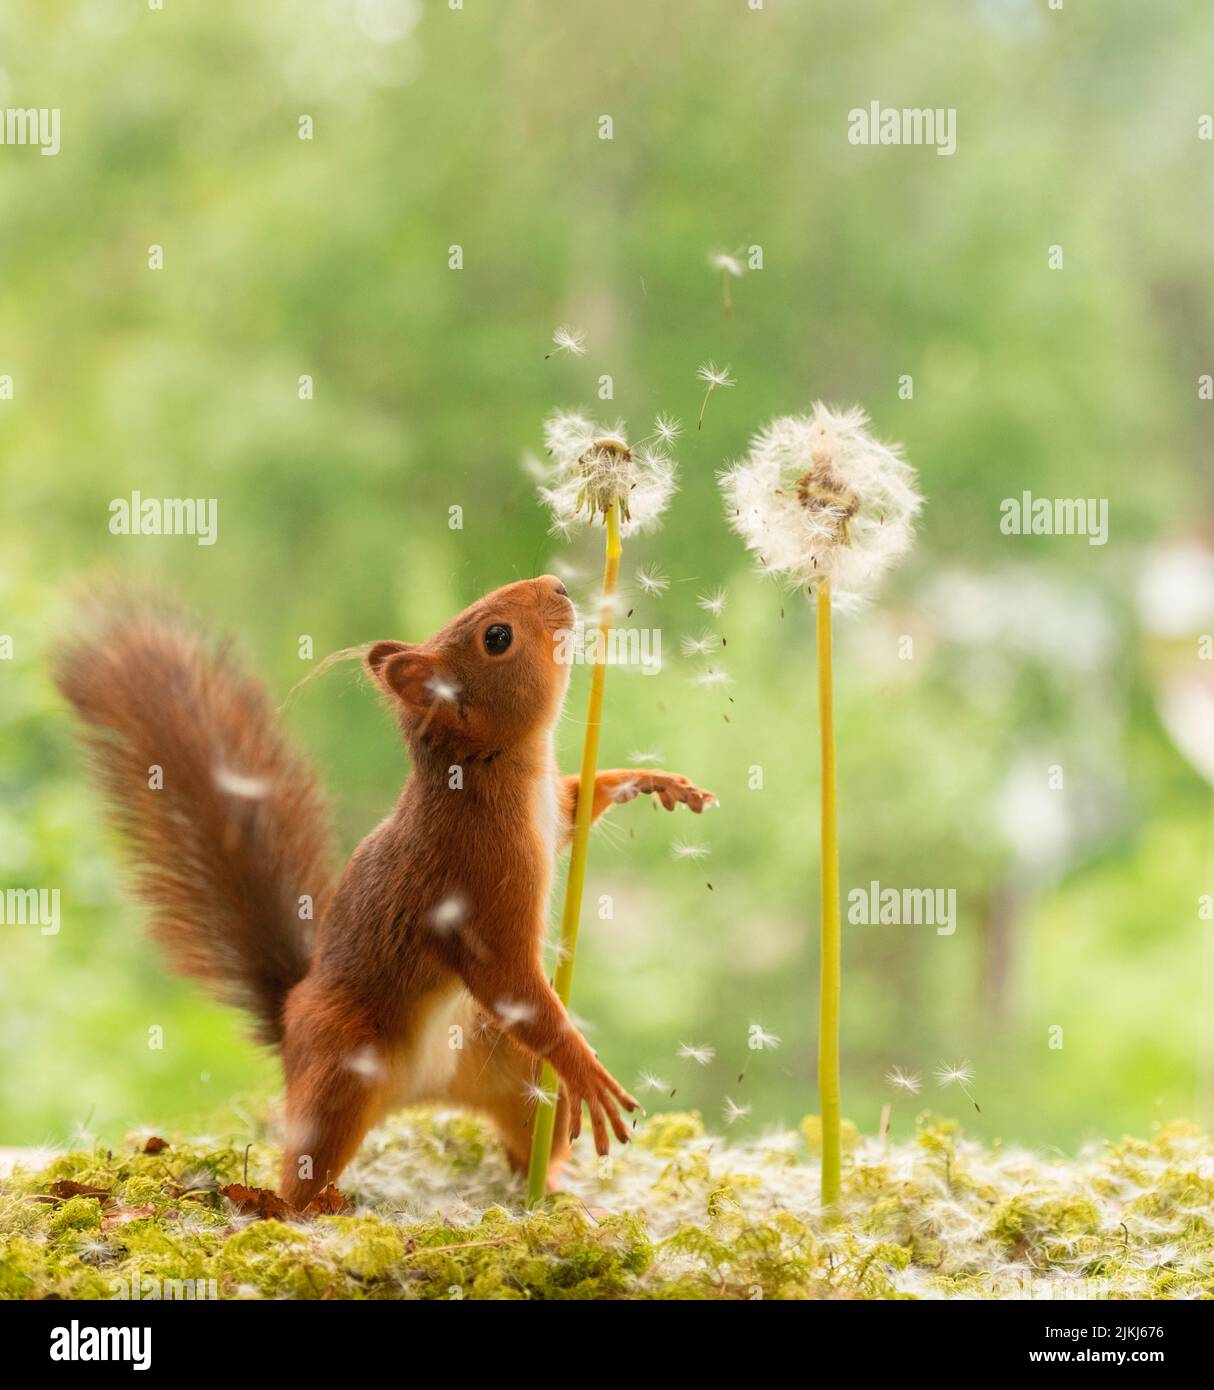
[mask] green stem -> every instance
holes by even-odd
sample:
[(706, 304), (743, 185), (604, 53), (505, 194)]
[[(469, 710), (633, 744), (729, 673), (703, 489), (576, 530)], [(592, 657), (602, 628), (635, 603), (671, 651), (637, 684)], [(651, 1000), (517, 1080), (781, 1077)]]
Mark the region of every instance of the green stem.
[(821, 1116), (821, 1206), (829, 1217), (836, 1215), (840, 1186), (841, 1154), (841, 1113), (839, 1043), (839, 1025), (841, 982), (841, 937), (832, 674), (830, 585), (824, 580), (817, 589), (817, 647), (821, 769), (821, 938), (818, 1078)]
[[(599, 656), (592, 669), (588, 711), (560, 937), (561, 951), (553, 985), (563, 1004), (568, 1005), (570, 998), (591, 827), (606, 670), (605, 656), (613, 614), (613, 597), (617, 586), (621, 553), (618, 503), (613, 503), (606, 516), (606, 552), (597, 651)], [(534, 1205), (545, 1197), (557, 1106), (555, 1100), (537, 1104), (528, 1173), (528, 1205)], [(551, 1064), (545, 1061), (541, 1073), (540, 1090), (555, 1097), (560, 1082)]]

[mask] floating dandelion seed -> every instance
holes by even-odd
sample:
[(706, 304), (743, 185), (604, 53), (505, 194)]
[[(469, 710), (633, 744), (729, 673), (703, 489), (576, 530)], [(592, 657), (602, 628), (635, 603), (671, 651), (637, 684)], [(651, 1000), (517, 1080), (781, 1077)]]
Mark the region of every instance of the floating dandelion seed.
[(680, 1044), (676, 1054), (679, 1058), (693, 1061), (700, 1065), (705, 1066), (712, 1062), (716, 1055), (716, 1048), (710, 1045), (698, 1045)]
[(655, 764), (662, 761), (661, 755), (656, 753), (643, 751), (633, 750), (628, 755), (630, 763), (649, 764)]
[(636, 582), (645, 593), (651, 595), (665, 592), (669, 588), (670, 580), (655, 564), (650, 566), (638, 568), (636, 572)]
[(897, 1090), (902, 1090), (912, 1094), (919, 1094), (922, 1084), (919, 1073), (906, 1073), (900, 1067), (894, 1066), (886, 1075), (885, 1079), (888, 1085)]
[(706, 655), (716, 650), (720, 643), (719, 637), (710, 631), (704, 629), (697, 637), (685, 636), (681, 641), (681, 650), (684, 655), (690, 657)]
[(213, 780), (218, 788), (228, 794), (244, 800), (260, 800), (265, 798), (270, 791), (271, 783), (267, 778), (242, 774), (220, 765), (213, 770)]
[(579, 519), (605, 518), (614, 506), (618, 506), (622, 535), (634, 534), (658, 523), (676, 489), (674, 460), (660, 448), (629, 445), (622, 422), (605, 429), (576, 413), (558, 413), (544, 422), (546, 446), (553, 462), (539, 488), (540, 498), (553, 511), (554, 529), (563, 530)]
[(723, 687), (732, 683), (732, 677), (722, 668), (717, 667), (698, 673), (693, 679), (693, 684), (702, 688), (716, 688)]
[(731, 1125), (740, 1119), (749, 1115), (751, 1107), (738, 1105), (732, 1098), (726, 1095), (722, 1107), (722, 1117), (725, 1125)]
[(645, 1091), (666, 1091), (670, 1089), (667, 1081), (653, 1073), (646, 1071), (639, 1075), (637, 1083), (637, 1089)]
[(945, 1088), (956, 1084), (979, 1114), (982, 1109), (975, 1099), (969, 1088), (974, 1079), (974, 1072), (968, 1061), (964, 1061), (958, 1066), (942, 1064), (933, 1071), (938, 1086)]
[(840, 412), (818, 403), (810, 415), (778, 418), (752, 439), (748, 458), (725, 471), (721, 478), (730, 524), (758, 559), (760, 570), (812, 591), (829, 582), (833, 604), (842, 609), (854, 607), (869, 593), (883, 572), (908, 550), (913, 540), (913, 521), (922, 504), (912, 467), (903, 460), (897, 446), (881, 444), (869, 433), (867, 416), (859, 408)]
[(665, 445), (671, 444), (684, 433), (682, 424), (679, 420), (659, 414), (655, 419), (654, 436)]
[(543, 946), (544, 953), (558, 963), (570, 958), (569, 948), (559, 940), (549, 940)]
[(722, 295), (724, 312), (727, 316), (732, 315), (732, 299), (730, 285), (732, 279), (740, 278), (747, 269), (735, 253), (716, 252), (708, 254), (708, 262), (711, 268), (722, 276)]
[(584, 355), (586, 351), (585, 340), (586, 335), (583, 331), (564, 326), (556, 328), (553, 337), (554, 348), (544, 356), (546, 360), (562, 352), (567, 352), (576, 356)]
[(697, 606), (716, 617), (721, 616), (725, 607), (727, 596), (723, 587), (714, 591), (697, 597)]
[(671, 856), (678, 860), (699, 860), (709, 856), (711, 851), (708, 845), (676, 841), (671, 844)]
[(737, 1078), (739, 1084), (743, 1083), (750, 1060), (750, 1055), (766, 1050), (773, 1050), (779, 1047), (781, 1043), (780, 1037), (765, 1030), (761, 1024), (753, 1023), (749, 1026), (747, 1038), (748, 1057), (739, 1072)]
[(525, 1099), (533, 1106), (539, 1106), (550, 1107), (555, 1105), (558, 1098), (556, 1091), (545, 1090), (542, 1086), (532, 1083), (526, 1083), (523, 1092)]
[(426, 689), (434, 700), (446, 703), (453, 703), (457, 701), (461, 690), (460, 685), (456, 682), (446, 680), (436, 675), (431, 675), (426, 682)]
[(740, 278), (744, 272), (744, 267), (734, 254), (718, 252), (709, 255), (709, 263), (715, 269), (733, 278)]
[(382, 1058), (376, 1049), (369, 1044), (358, 1049), (346, 1058), (345, 1068), (369, 1083), (379, 1079), (384, 1075), (385, 1069)]
[(533, 1006), (525, 1002), (503, 998), (494, 1005), (494, 1010), (501, 1027), (508, 1029), (522, 1023), (527, 1023), (533, 1021), (535, 1016), (535, 1010)]
[(467, 909), (466, 901), (461, 895), (453, 894), (443, 899), (433, 907), (428, 915), (429, 924), (435, 932), (441, 935), (448, 935), (460, 928), (465, 920)]
[(701, 430), (705, 411), (710, 397), (713, 391), (718, 388), (728, 388), (733, 386), (737, 383), (728, 374), (729, 368), (718, 369), (712, 361), (700, 366), (696, 375), (699, 380), (706, 383), (707, 387), (700, 410), (697, 422), (697, 430)]

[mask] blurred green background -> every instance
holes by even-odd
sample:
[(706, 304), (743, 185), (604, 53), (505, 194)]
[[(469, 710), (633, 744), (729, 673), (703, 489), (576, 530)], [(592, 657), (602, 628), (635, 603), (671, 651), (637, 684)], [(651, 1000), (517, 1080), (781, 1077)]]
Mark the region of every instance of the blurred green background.
[[(277, 1066), (244, 1040), (242, 1020), (166, 974), (143, 935), (45, 664), (78, 586), (111, 572), (174, 591), (240, 643), (280, 697), (305, 673), (300, 635), (324, 652), (380, 636), (421, 638), (486, 588), (557, 567), (584, 600), (598, 582), (600, 535), (554, 540), (521, 463), (553, 406), (578, 406), (644, 435), (658, 410), (682, 416), (681, 487), (664, 530), (625, 549), (635, 623), (663, 631), (663, 674), (609, 672), (603, 764), (648, 752), (721, 794), (722, 809), (702, 821), (621, 807), (593, 843), (587, 904), (614, 895), (614, 920), (585, 913), (574, 1003), (611, 1069), (627, 1082), (648, 1069), (716, 1124), (727, 1096), (750, 1110), (732, 1132), (753, 1134), (816, 1110), (817, 757), (812, 612), (758, 577), (724, 522), (714, 474), (767, 418), (825, 400), (864, 403), (880, 436), (903, 441), (928, 499), (916, 551), (864, 614), (840, 621), (836, 641), (843, 885), (955, 888), (958, 928), (844, 926), (844, 1113), (872, 1133), (888, 1100), (898, 1134), (928, 1105), (984, 1136), (1061, 1146), (1211, 1109), (1211, 861), (1214, 720), (1200, 638), (1213, 630), (1211, 412), (1198, 378), (1214, 369), (1210, 225), (1214, 144), (1198, 138), (1214, 65), (1208, 5), (951, 0), (935, 4), (613, 0), (613, 4), (171, 0), (8, 0), (0, 14), (0, 107), (61, 107), (62, 152), (0, 146), (0, 372), (14, 387), (0, 403), (0, 631), (14, 642), (0, 669), (0, 887), (60, 887), (62, 931), (0, 927), (0, 1144), (60, 1143), (81, 1123), (107, 1136), (223, 1114), (236, 1130), (276, 1092)], [(388, 810), (408, 767), (392, 726), (350, 667), (297, 694), (286, 718), (332, 790), (347, 851)], [(219, 542), (111, 536), (108, 505), (133, 491), (219, 499)], [(848, 144), (848, 110), (871, 103), (957, 108), (957, 152)], [(1000, 534), (999, 504), (1022, 493), (1109, 499), (1109, 543)], [(707, 625), (724, 637), (728, 688), (699, 688), (678, 643)], [(708, 254), (757, 246), (764, 266), (733, 281), (730, 317)], [(577, 669), (560, 740), (564, 766), (576, 767), (587, 672)], [(728, 362), (738, 385), (716, 393), (697, 433), (698, 365)], [(930, 1073), (968, 1058), (981, 1113)], [(558, 324), (585, 330), (588, 354), (544, 359)], [(884, 1078), (893, 1065), (924, 1075), (919, 1096), (895, 1095)], [(642, 564), (670, 576), (667, 592), (647, 597), (631, 581)], [(746, 1051), (754, 1022), (783, 1039), (777, 1051)], [(711, 1066), (678, 1059), (681, 1043), (714, 1045)], [(697, 604), (720, 585), (728, 598), (717, 620)], [(676, 841), (707, 845), (707, 858), (675, 858)]]

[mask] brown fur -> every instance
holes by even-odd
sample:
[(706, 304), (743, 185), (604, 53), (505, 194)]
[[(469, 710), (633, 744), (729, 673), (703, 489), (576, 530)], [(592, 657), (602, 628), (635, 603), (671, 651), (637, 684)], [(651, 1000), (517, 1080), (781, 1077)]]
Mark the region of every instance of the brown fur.
[[(225, 646), (213, 646), (192, 633), (173, 610), (112, 591), (103, 593), (82, 608), (77, 634), (60, 644), (53, 663), (56, 681), (83, 721), (92, 770), (127, 841), (137, 894), (150, 909), (151, 927), (178, 972), (207, 982), (223, 1001), (241, 1006), (254, 1016), (259, 1041), (280, 1044), (284, 995), (307, 973), (312, 944), (300, 913), (300, 896), (310, 895), (319, 921), (335, 883), (328, 814), (313, 773), (285, 741), (264, 687), (241, 670)], [(260, 798), (233, 795), (215, 774), (260, 780), (267, 790)], [(163, 770), (163, 788), (150, 787), (154, 766)]]
[[(516, 1168), (526, 1167), (540, 1060), (550, 1060), (562, 1081), (552, 1176), (588, 1108), (597, 1151), (629, 1136), (619, 1109), (638, 1105), (599, 1062), (547, 981), (541, 956), (555, 854), (568, 843), (579, 783), (556, 772), (551, 741), (570, 673), (557, 660), (555, 634), (573, 621), (573, 608), (560, 581), (547, 577), (506, 586), (476, 602), (425, 643), (376, 642), (366, 653), (366, 667), (393, 705), (414, 764), (395, 811), (360, 843), (334, 890), (318, 868), (326, 832), (313, 780), (281, 740), (262, 689), (193, 639), (126, 608), (58, 663), (58, 680), (86, 722), (100, 779), (133, 842), (156, 933), (169, 943), (179, 968), (242, 992), (268, 1041), (283, 1041), (288, 1130), (282, 1177), (283, 1196), (301, 1206), (342, 1172), (371, 1125), (394, 1103), (445, 1099), (488, 1114)], [(655, 770), (599, 773), (592, 813), (644, 792), (700, 812), (711, 798), (683, 778)], [(210, 771), (220, 756), (270, 783), (265, 799), (249, 804), (217, 792)], [(304, 958), (293, 903), (309, 890), (324, 906), (311, 959)], [(148, 761), (176, 768), (175, 800), (145, 788)], [(510, 625), (514, 640), (500, 655), (485, 650), (485, 631), (498, 622)]]

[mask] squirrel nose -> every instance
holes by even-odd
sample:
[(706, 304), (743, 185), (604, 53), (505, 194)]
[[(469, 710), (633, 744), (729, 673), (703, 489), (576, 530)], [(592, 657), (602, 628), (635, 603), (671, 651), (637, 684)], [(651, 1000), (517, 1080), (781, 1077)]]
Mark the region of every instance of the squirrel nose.
[(539, 582), (545, 583), (557, 594), (561, 596), (568, 597), (568, 591), (564, 583), (558, 577), (551, 575), (543, 575)]

